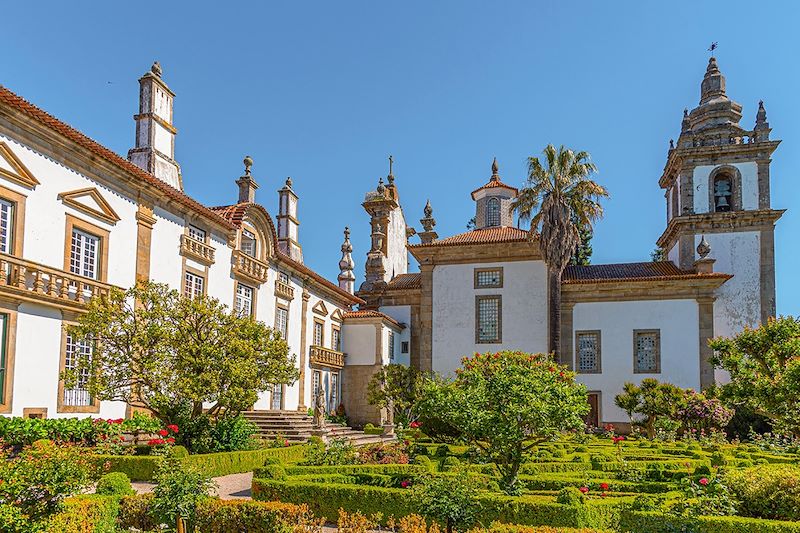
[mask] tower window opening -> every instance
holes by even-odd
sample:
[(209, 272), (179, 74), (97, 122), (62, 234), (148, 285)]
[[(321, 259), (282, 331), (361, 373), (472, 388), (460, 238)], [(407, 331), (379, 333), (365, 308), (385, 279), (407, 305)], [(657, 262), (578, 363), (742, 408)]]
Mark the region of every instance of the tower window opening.
[(726, 212), (731, 210), (732, 192), (732, 179), (727, 175), (722, 174), (714, 179), (714, 207), (716, 212)]
[(500, 226), (501, 219), (500, 212), (500, 201), (496, 198), (490, 198), (487, 203), (487, 226), (491, 227), (494, 226)]

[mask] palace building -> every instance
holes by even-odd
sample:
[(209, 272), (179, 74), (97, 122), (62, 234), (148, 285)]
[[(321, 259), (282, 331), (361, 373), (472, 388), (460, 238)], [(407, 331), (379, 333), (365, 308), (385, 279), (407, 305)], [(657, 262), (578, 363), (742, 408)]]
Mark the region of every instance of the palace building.
[[(184, 177), (174, 155), (173, 95), (157, 62), (141, 79), (134, 145), (125, 159), (8, 90), (0, 86), (0, 414), (46, 417), (85, 416), (121, 417), (131, 413), (130, 405), (93, 399), (81, 382), (67, 390), (58, 376), (94, 348), (69, 336), (63, 326), (76, 321), (91, 299), (146, 279), (167, 284), (189, 296), (208, 295), (279, 330), (298, 359), (299, 381), (263, 392), (253, 410), (305, 411), (321, 393), (330, 412), (342, 404), (354, 425), (383, 421), (385, 415), (366, 402), (367, 381), (382, 366), (393, 362), (450, 375), (464, 355), (510, 348), (539, 353), (548, 348), (548, 272), (536, 241), (515, 224), (508, 207), (520, 191), (503, 180), (496, 160), (487, 181), (472, 192), (476, 225), (470, 232), (439, 238), (429, 202), (416, 229), (405, 218), (393, 170), (365, 195), (363, 206), (370, 220), (371, 245), (366, 257), (364, 280), (357, 288), (349, 230), (345, 227), (337, 283), (326, 279), (304, 263), (299, 224), (302, 208), (290, 178), (277, 189), (277, 209), (273, 213), (257, 200), (252, 158), (244, 157), (244, 171), (219, 206), (205, 206), (183, 193)], [(726, 379), (710, 365), (709, 338), (733, 334), (775, 316), (774, 225), (784, 211), (771, 209), (769, 161), (780, 141), (772, 140), (764, 106), (760, 102), (752, 130), (740, 126), (742, 106), (727, 97), (724, 78), (712, 56), (701, 84), (700, 105), (684, 113), (678, 140), (671, 145), (658, 186), (665, 190), (666, 227), (656, 243), (666, 252), (664, 261), (567, 267), (562, 279), (560, 362), (573, 368), (590, 392), (590, 424), (624, 423), (628, 418), (613, 402), (625, 382), (650, 377), (698, 389)], [(409, 254), (419, 263), (419, 272), (409, 272)]]

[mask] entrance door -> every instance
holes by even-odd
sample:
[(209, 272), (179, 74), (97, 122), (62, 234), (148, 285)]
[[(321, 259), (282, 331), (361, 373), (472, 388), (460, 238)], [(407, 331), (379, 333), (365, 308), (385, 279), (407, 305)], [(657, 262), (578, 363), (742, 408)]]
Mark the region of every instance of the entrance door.
[(313, 370), (312, 387), (312, 396), (311, 400), (312, 402), (312, 406), (316, 406), (316, 399), (319, 394), (324, 394), (324, 389), (322, 385), (322, 376), (321, 371), (317, 370)]
[(339, 372), (331, 372), (330, 375), (328, 406), (328, 413), (335, 414), (340, 402), (339, 401)]
[(272, 390), (271, 410), (281, 410), (282, 408), (283, 388), (281, 384), (274, 384)]
[(590, 408), (588, 413), (585, 418), (586, 424), (592, 427), (599, 427), (600, 423), (600, 415), (599, 411), (600, 401), (600, 393), (593, 393), (589, 392), (588, 395), (588, 401)]

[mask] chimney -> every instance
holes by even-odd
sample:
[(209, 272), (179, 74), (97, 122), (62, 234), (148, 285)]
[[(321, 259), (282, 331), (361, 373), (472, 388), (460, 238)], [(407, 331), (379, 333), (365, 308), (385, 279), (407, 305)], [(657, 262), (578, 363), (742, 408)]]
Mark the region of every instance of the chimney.
[(298, 241), (298, 235), (299, 221), (297, 217), (297, 211), (298, 197), (292, 188), (292, 180), (290, 177), (286, 179), (285, 186), (278, 190), (279, 198), (279, 209), (277, 217), (278, 249), (292, 259), (302, 263), (302, 249)]
[(177, 132), (173, 125), (173, 104), (175, 95), (162, 80), (162, 68), (156, 60), (148, 72), (139, 79), (140, 86), (139, 111), (134, 117), (136, 124), (136, 132), (135, 147), (128, 151), (128, 160), (178, 190), (183, 190), (180, 168), (174, 158), (175, 136)]
[(238, 203), (255, 203), (255, 192), (258, 186), (252, 177), (250, 171), (253, 161), (250, 156), (246, 156), (243, 161), (245, 168), (245, 174), (242, 176), (235, 182), (239, 188)]

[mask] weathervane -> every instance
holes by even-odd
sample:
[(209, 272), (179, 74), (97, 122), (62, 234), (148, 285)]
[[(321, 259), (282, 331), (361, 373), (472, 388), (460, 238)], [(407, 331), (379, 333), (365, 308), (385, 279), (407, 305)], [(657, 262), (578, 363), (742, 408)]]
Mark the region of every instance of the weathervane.
[(708, 49), (709, 52), (711, 52), (711, 57), (713, 57), (714, 53), (714, 52), (718, 46), (718, 42), (714, 41), (716, 42), (712, 42)]
[(391, 155), (390, 154), (388, 158), (389, 162), (389, 175), (391, 175), (393, 174), (392, 170), (393, 164), (393, 156)]

